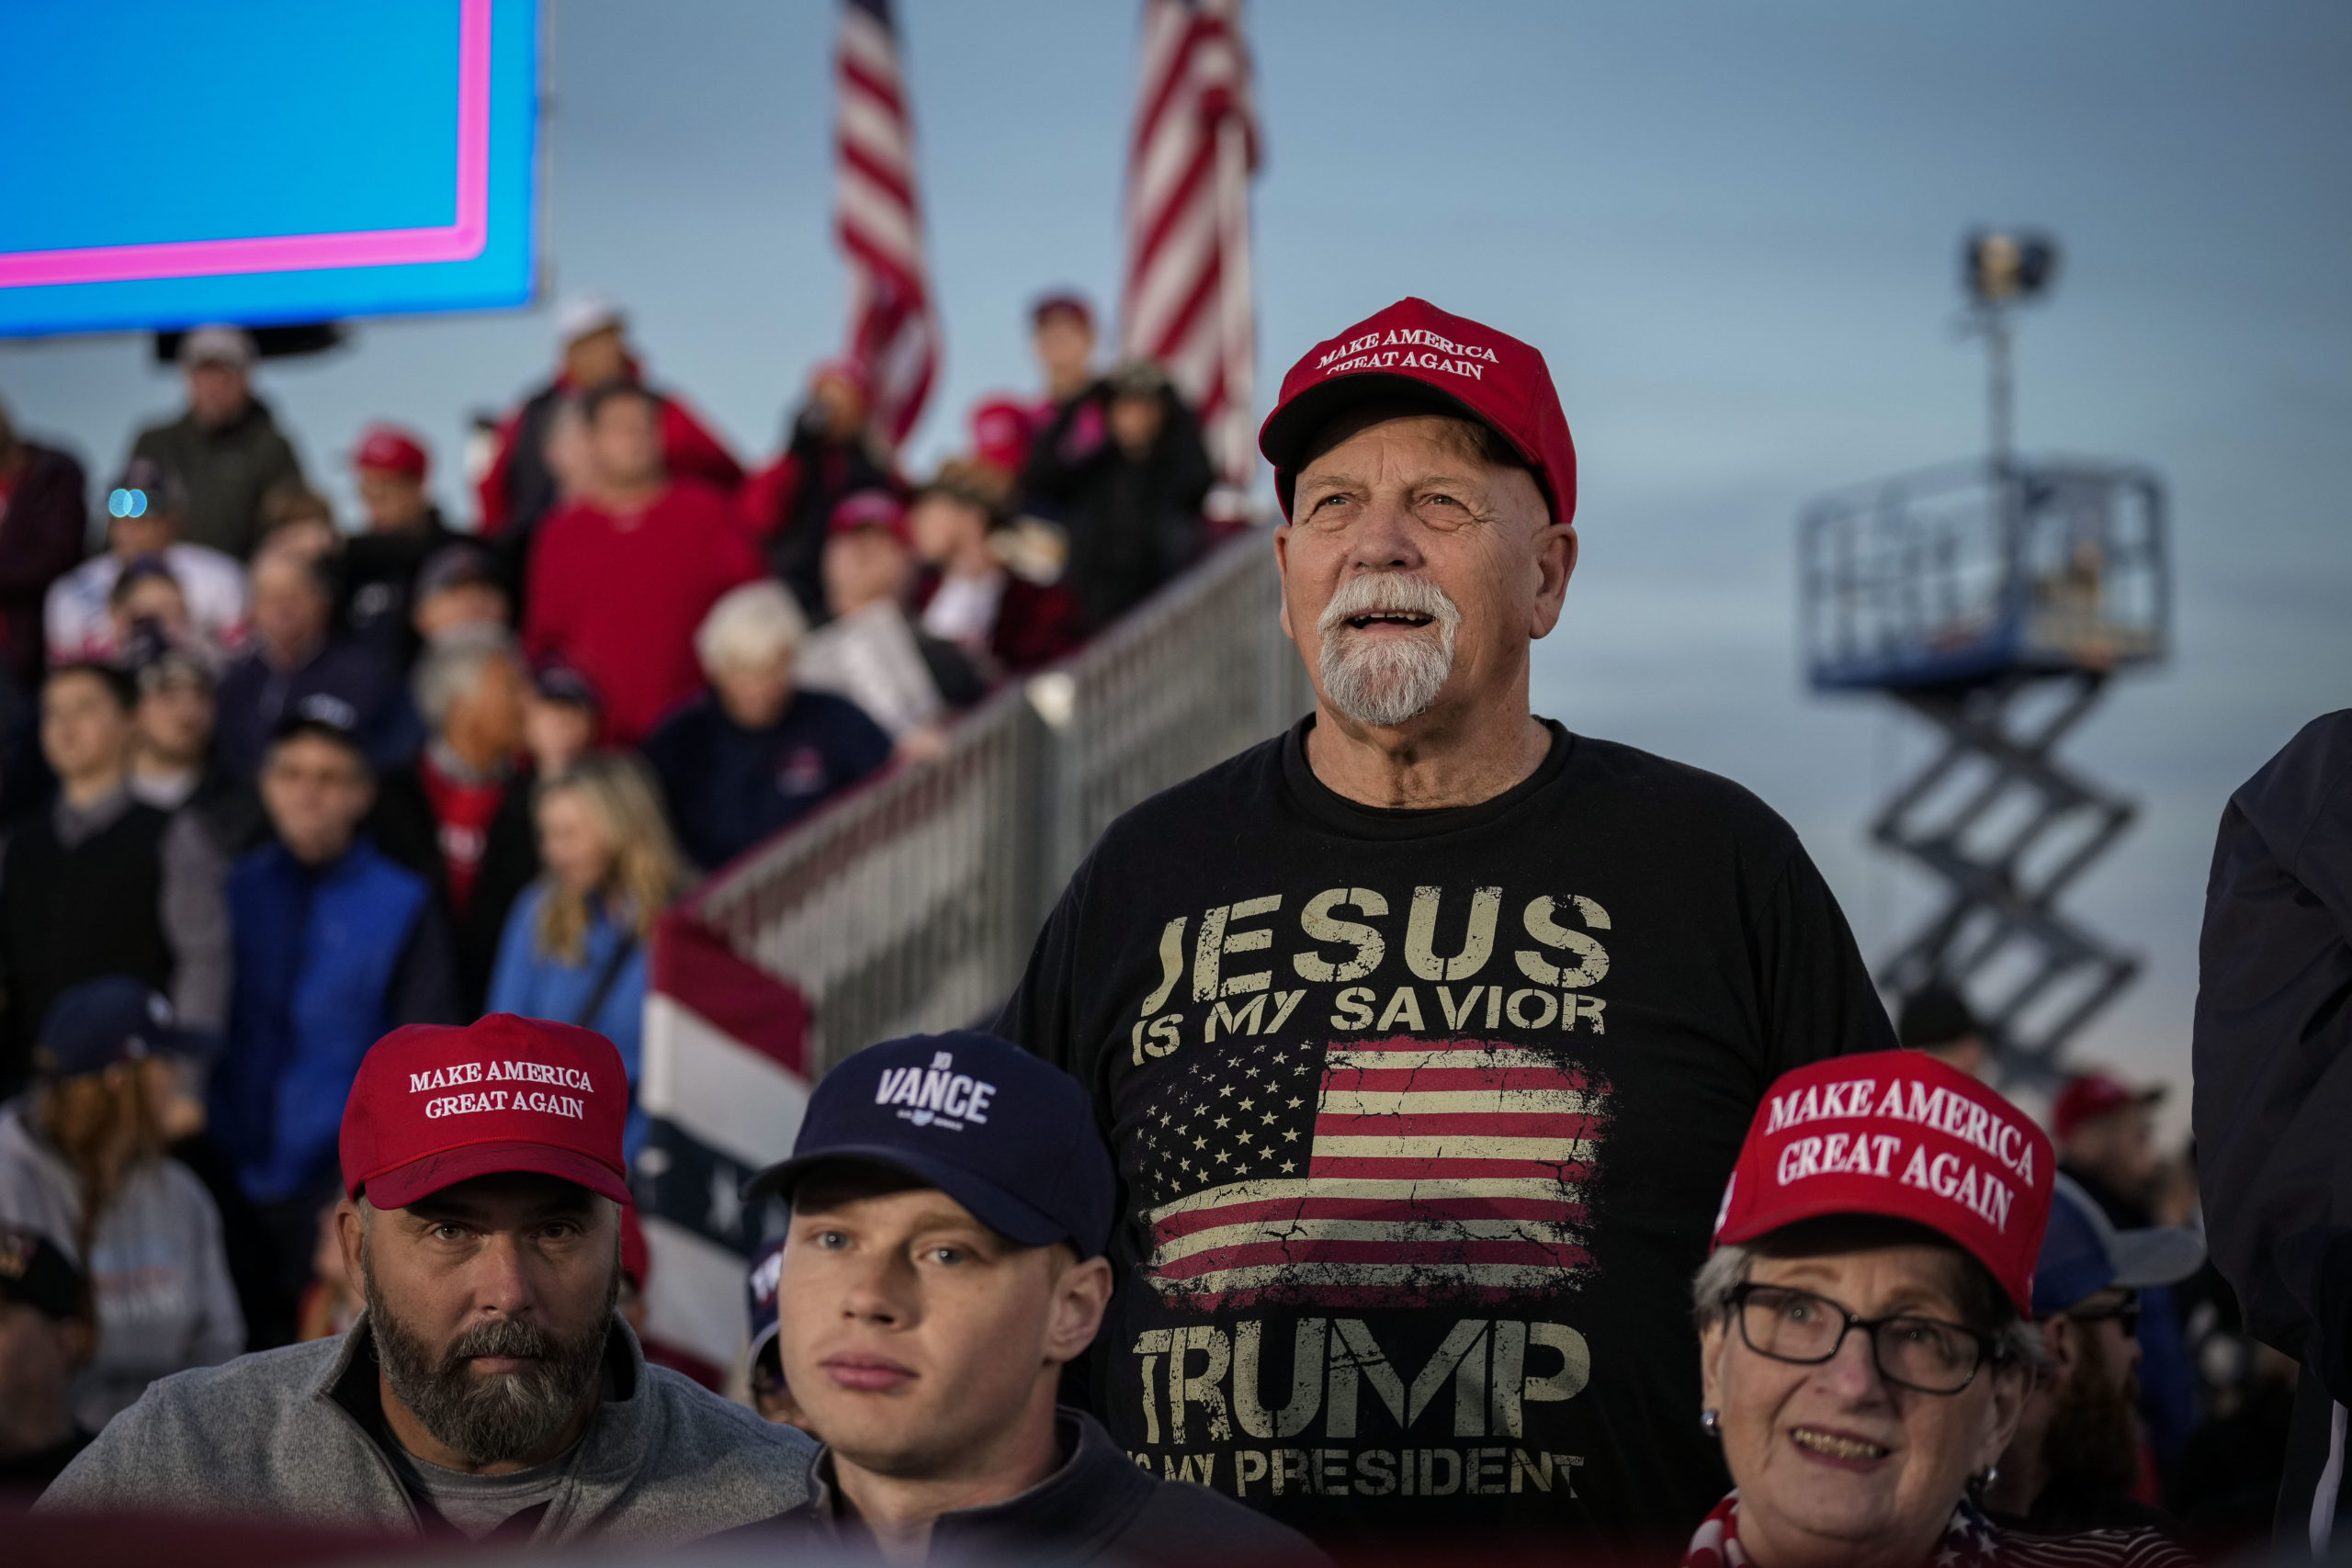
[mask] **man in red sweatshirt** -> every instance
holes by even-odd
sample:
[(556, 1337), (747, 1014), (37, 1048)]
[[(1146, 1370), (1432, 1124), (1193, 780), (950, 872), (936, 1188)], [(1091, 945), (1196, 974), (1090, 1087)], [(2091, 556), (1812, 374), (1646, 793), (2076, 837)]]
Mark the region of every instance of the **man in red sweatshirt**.
[(596, 495), (566, 504), (545, 519), (531, 560), (523, 640), (535, 663), (559, 662), (587, 676), (604, 696), (606, 742), (634, 745), (673, 705), (698, 691), (702, 680), (692, 640), (705, 612), (728, 590), (763, 575), (764, 565), (721, 491), (699, 480), (669, 475), (663, 461), (660, 399), (637, 384), (620, 381), (592, 392), (584, 403), (590, 447), (600, 482)]
[[(536, 390), (500, 423), (493, 461), (480, 481), (481, 533), (485, 536), (525, 536), (559, 504), (559, 487), (543, 448), (559, 403), (615, 382), (643, 383), (639, 359), (626, 334), (627, 321), (616, 304), (594, 295), (567, 299), (558, 310), (557, 329), (561, 358), (557, 377)], [(662, 394), (658, 400), (662, 452), (670, 473), (692, 477), (730, 491), (742, 481), (743, 470), (725, 445), (675, 395)]]

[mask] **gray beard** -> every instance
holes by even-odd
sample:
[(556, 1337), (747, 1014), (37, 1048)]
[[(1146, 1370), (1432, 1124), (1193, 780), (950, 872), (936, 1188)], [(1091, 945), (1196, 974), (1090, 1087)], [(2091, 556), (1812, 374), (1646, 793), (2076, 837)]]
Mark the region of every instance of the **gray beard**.
[[(385, 1307), (364, 1246), (361, 1256), (364, 1295), (379, 1365), (395, 1394), (438, 1442), (479, 1465), (515, 1461), (541, 1452), (595, 1393), (619, 1283), (616, 1266), (596, 1326), (569, 1340), (526, 1320), (504, 1319), (476, 1325), (439, 1354), (403, 1326)], [(517, 1372), (476, 1376), (469, 1368), (470, 1357), (533, 1357), (532, 1363)]]
[(1419, 716), (1432, 705), (1449, 678), (1454, 651), (1454, 626), (1441, 622), (1412, 637), (1373, 641), (1343, 623), (1326, 634), (1321, 647), (1319, 667), (1325, 700), (1343, 717), (1372, 728), (1397, 728)]
[[(1416, 574), (1385, 572), (1352, 577), (1343, 582), (1318, 616), (1317, 629), (1322, 638), (1318, 664), (1325, 701), (1341, 716), (1371, 728), (1396, 728), (1421, 716), (1433, 705), (1450, 676), (1461, 615), (1458, 606), (1433, 582)], [(1408, 636), (1374, 637), (1347, 624), (1350, 618), (1380, 609), (1410, 611), (1428, 617), (1428, 625)]]

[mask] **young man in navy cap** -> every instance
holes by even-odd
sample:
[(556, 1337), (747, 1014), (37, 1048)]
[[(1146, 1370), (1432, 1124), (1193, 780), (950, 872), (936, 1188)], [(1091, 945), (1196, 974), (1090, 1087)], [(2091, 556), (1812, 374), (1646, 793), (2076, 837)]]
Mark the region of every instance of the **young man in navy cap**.
[(808, 1502), (786, 1517), (831, 1545), (867, 1539), (891, 1560), (920, 1560), (933, 1552), (1013, 1557), (1044, 1549), (1057, 1562), (1199, 1562), (1218, 1552), (1246, 1561), (1318, 1560), (1306, 1540), (1198, 1485), (1157, 1478), (1087, 1415), (1055, 1404), (1061, 1372), (1095, 1337), (1113, 1283), (1104, 1248), (1113, 1216), (1113, 1172), (1082, 1089), (1066, 1075), (992, 1036), (961, 1032), (892, 1041), (862, 1051), (825, 1077), (813, 1094), (791, 1158), (755, 1177), (746, 1195), (777, 1192), (792, 1205), (777, 1292), (781, 1369), (810, 1426), (826, 1438)]
[(628, 1088), (617, 1049), (588, 1030), (499, 1014), (463, 1028), (414, 1026), (391, 1032), (371, 1049), (351, 1090), (339, 1137), (345, 1198), (335, 1215), (345, 1269), (363, 1284), (368, 1310), (348, 1334), (165, 1379), (112, 1423), (45, 1495), (43, 1507), (225, 1512), (555, 1543), (599, 1533), (659, 1547), (769, 1517), (803, 1498), (810, 1442), (646, 1361), (635, 1336), (615, 1312), (622, 1273), (620, 1207), (631, 1201), (620, 1153)]
[(1552, 377), (1536, 349), (1487, 325), (1406, 299), (1310, 350), (1291, 370), (1260, 438), (1287, 520), (1275, 533), (1284, 625), (1317, 691), (1317, 711), (1292, 730), (1147, 802), (1111, 826), (1065, 892), (999, 1029), (1086, 1082), (1114, 1144), (1127, 1203), (1112, 1245), (1120, 1287), (1088, 1365), (1091, 1406), (1123, 1446), (1160, 1470), (1182, 1467), (1321, 1538), (1681, 1531), (1723, 1494), (1719, 1455), (1693, 1418), (1701, 1399), (1686, 1292), (1761, 1088), (1792, 1066), (1895, 1041), (1843, 918), (1792, 829), (1730, 782), (1532, 715), (1531, 648), (1558, 622), (1577, 556), (1575, 448)]
[(256, 1344), (280, 1345), (291, 1338), (296, 1302), (311, 1277), (318, 1211), (333, 1196), (337, 1122), (356, 1070), (372, 1043), (401, 1024), (453, 1022), (466, 1016), (453, 938), (428, 881), (383, 854), (362, 827), (376, 797), (374, 774), (359, 739), (336, 705), (313, 698), (298, 705), (276, 727), (258, 782), (274, 838), (236, 863), (226, 884), (235, 975), (227, 1039), (209, 1084), (210, 1131), (247, 1198), (259, 1209), (272, 1256), (274, 1289), (254, 1324)]

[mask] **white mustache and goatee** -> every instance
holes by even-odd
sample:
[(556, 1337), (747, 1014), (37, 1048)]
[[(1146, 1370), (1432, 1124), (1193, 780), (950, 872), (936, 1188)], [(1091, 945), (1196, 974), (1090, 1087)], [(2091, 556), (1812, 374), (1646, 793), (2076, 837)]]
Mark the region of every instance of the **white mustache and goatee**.
[[(1375, 572), (1356, 575), (1344, 581), (1317, 619), (1321, 643), (1319, 669), (1325, 698), (1341, 716), (1372, 728), (1396, 728), (1419, 716), (1433, 704), (1450, 674), (1462, 612), (1440, 587), (1424, 578), (1399, 572)], [(1355, 624), (1370, 618), (1402, 621), (1420, 628), (1410, 636), (1365, 636)]]

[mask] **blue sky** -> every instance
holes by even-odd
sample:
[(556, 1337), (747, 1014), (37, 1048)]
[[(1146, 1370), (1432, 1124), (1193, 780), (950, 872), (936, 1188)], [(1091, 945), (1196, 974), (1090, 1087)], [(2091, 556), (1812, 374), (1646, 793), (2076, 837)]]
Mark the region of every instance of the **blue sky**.
[[(1537, 706), (1579, 728), (1655, 749), (1742, 779), (1798, 825), (1874, 956), (1927, 908), (1926, 887), (1865, 849), (1862, 822), (1925, 734), (1869, 700), (1811, 697), (1796, 668), (1792, 518), (1811, 492), (1973, 452), (1982, 437), (1981, 354), (1955, 334), (1957, 239), (1974, 222), (2042, 224), (2066, 247), (2060, 288), (2021, 326), (2021, 445), (2152, 463), (2171, 484), (2178, 584), (2174, 660), (2120, 686), (2067, 754), (2143, 801), (2142, 822), (2070, 906), (2146, 956), (2147, 975), (2081, 1046), (2085, 1055), (2184, 1080), (2204, 868), (2225, 795), (2311, 716), (2352, 703), (2352, 14), (2327, 3), (1904, 6), (1861, 3), (1407, 6), (1369, 0), (1261, 0), (1251, 16), (1268, 158), (1256, 199), (1262, 386), (1309, 344), (1407, 292), (1493, 322), (1544, 350), (1582, 453), (1584, 557), (1562, 628), (1537, 650)], [(839, 341), (844, 282), (828, 234), (831, 8), (820, 0), (552, 0), (546, 265), (552, 288), (598, 288), (629, 301), (656, 376), (685, 390), (746, 453), (768, 450), (807, 367)], [(1114, 295), (1121, 157), (1136, 63), (1135, 9), (1110, 0), (901, 0), (934, 272), (949, 333), (946, 379), (915, 450), (948, 450), (975, 395), (1030, 384), (1022, 306), (1049, 283)], [(500, 317), (367, 322), (342, 354), (265, 371), (264, 384), (331, 491), (350, 494), (339, 456), (370, 416), (412, 421), (452, 460), (467, 415), (523, 390), (548, 356), (547, 309)], [(0, 345), (0, 390), (22, 425), (63, 438), (101, 468), (119, 461), (133, 424), (172, 407), (175, 388), (128, 338)]]

